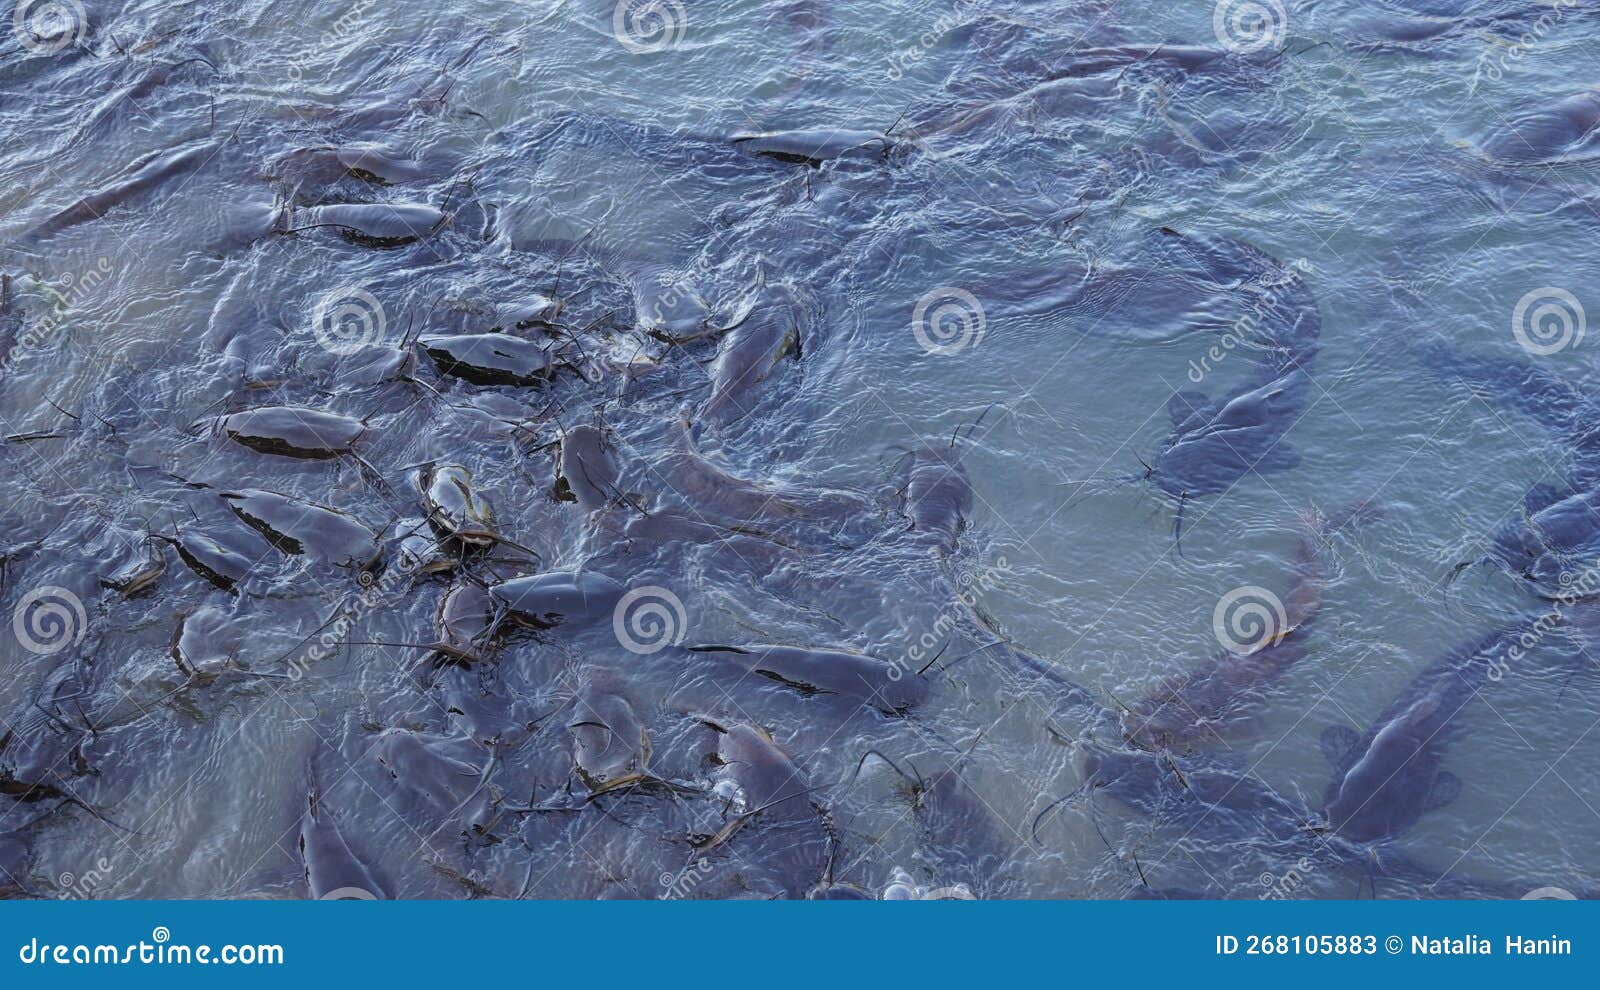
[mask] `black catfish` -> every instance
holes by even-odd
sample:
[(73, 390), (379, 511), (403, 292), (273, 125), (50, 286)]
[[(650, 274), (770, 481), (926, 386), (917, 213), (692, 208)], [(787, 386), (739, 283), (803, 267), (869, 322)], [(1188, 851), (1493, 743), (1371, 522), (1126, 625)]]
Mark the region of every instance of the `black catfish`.
[(258, 489), (242, 489), (234, 492), (224, 492), (220, 495), (237, 517), (259, 533), (278, 550), (291, 555), (309, 554), (336, 566), (367, 570), (376, 565), (380, 552), (377, 534), (347, 513), (295, 497)]
[(206, 140), (156, 152), (134, 162), (112, 183), (85, 196), (32, 228), (27, 235), (28, 240), (41, 240), (76, 225), (97, 220), (116, 207), (163, 182), (201, 166), (212, 158), (221, 147), (221, 141)]
[(450, 223), (451, 215), (429, 205), (416, 203), (380, 203), (362, 204), (350, 203), (308, 207), (290, 217), (288, 234), (321, 228), (331, 228), (349, 242), (372, 248), (390, 248), (402, 246), (430, 237)]
[(560, 441), (554, 494), (558, 500), (575, 502), (586, 511), (594, 511), (609, 505), (619, 494), (618, 482), (620, 473), (604, 433), (594, 426), (579, 425), (565, 432)]
[(725, 805), (723, 827), (697, 847), (696, 859), (724, 846), (754, 862), (764, 872), (770, 870), (784, 897), (802, 898), (823, 879), (828, 864), (830, 825), (826, 814), (803, 773), (765, 730), (745, 723), (726, 726), (712, 726), (720, 733), (714, 759), (718, 766), (712, 775), (714, 793)]
[(916, 673), (875, 657), (846, 651), (775, 645), (705, 645), (688, 648), (693, 652), (719, 655), (730, 658), (741, 668), (783, 684), (803, 694), (839, 695), (893, 716), (903, 715), (924, 702), (928, 694), (927, 682)]
[(1234, 334), (1260, 333), (1260, 357), (1251, 373), (1220, 398), (1198, 391), (1179, 392), (1167, 403), (1173, 429), (1156, 454), (1146, 476), (1165, 493), (1180, 499), (1221, 493), (1252, 472), (1263, 474), (1293, 469), (1301, 456), (1285, 439), (1308, 405), (1312, 389), (1310, 374), (1317, 353), (1321, 324), (1320, 312), (1301, 276), (1248, 245), (1220, 238), (1194, 238), (1164, 230), (1182, 251), (1195, 255), (1219, 281), (1236, 281), (1235, 291), (1245, 296), (1252, 308)]
[(310, 773), (307, 806), (301, 820), (299, 844), (308, 891), (313, 899), (368, 900), (384, 898), (383, 889), (367, 866), (351, 850), (329, 811), (323, 805), (313, 769)]
[(1461, 727), (1460, 716), (1528, 626), (1523, 622), (1485, 635), (1437, 660), (1416, 676), (1363, 735), (1345, 726), (1331, 726), (1322, 735), (1322, 751), (1333, 766), (1334, 777), (1325, 794), (1325, 812), (1331, 828), (1355, 841), (1372, 841), (1398, 836), (1416, 823), (1425, 813), (1451, 803), (1462, 790), (1461, 780), (1442, 767), (1444, 756)]
[(960, 535), (974, 506), (974, 495), (971, 478), (963, 464), (959, 449), (948, 447), (921, 447), (909, 455), (904, 474), (902, 514), (908, 519), (908, 532), (916, 539), (923, 540), (946, 556), (954, 552)]
[(1303, 514), (1290, 588), (1282, 601), (1282, 628), (1275, 627), (1279, 617), (1272, 616), (1272, 627), (1262, 629), (1260, 639), (1239, 650), (1223, 650), (1195, 672), (1176, 676), (1129, 707), (1122, 716), (1126, 737), (1147, 748), (1180, 750), (1225, 736), (1257, 717), (1270, 684), (1306, 656), (1311, 628), (1320, 610), (1326, 578), (1319, 554), (1319, 541), (1353, 519), (1370, 517), (1375, 512), (1365, 504), (1360, 504), (1324, 520), (1312, 512)]
[(775, 288), (769, 290), (768, 295), (742, 322), (726, 334), (711, 369), (712, 391), (698, 413), (702, 421), (718, 426), (727, 426), (748, 416), (762, 397), (764, 384), (780, 370), (780, 362), (791, 356), (798, 360), (802, 353), (802, 314), (789, 294)]
[(494, 599), (518, 622), (538, 628), (550, 628), (564, 624), (582, 624), (611, 618), (613, 609), (624, 593), (623, 585), (610, 577), (592, 570), (577, 571), (556, 571), (508, 580), (491, 586), (489, 590)]
[(230, 414), (220, 418), (217, 423), (223, 433), (234, 441), (259, 452), (309, 459), (328, 459), (352, 452), (354, 443), (367, 431), (364, 423), (343, 415), (298, 406), (267, 406)]
[(418, 341), (440, 372), (479, 385), (539, 386), (549, 381), (552, 373), (552, 356), (548, 347), (532, 340), (501, 333), (422, 336)]

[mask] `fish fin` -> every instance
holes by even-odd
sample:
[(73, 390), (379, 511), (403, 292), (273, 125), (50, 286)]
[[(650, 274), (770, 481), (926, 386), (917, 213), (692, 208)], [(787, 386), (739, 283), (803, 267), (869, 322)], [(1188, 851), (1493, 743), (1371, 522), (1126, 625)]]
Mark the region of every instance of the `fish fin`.
[(1358, 743), (1359, 737), (1355, 730), (1343, 725), (1333, 725), (1325, 729), (1320, 736), (1321, 751), (1330, 764), (1336, 767), (1340, 765), (1344, 758)]
[(1461, 793), (1462, 783), (1459, 777), (1447, 771), (1441, 771), (1436, 777), (1428, 795), (1427, 805), (1429, 810), (1434, 810), (1453, 803)]

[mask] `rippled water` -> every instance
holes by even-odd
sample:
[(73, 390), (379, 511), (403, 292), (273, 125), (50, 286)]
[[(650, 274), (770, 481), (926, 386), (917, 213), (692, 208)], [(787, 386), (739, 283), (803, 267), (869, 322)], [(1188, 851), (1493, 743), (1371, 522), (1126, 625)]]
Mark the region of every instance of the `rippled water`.
[[(1576, 602), (1520, 661), (1475, 686), (1436, 745), (1459, 784), (1375, 839), (1327, 831), (1325, 728), (1369, 729), (1453, 650), (1549, 611), (1558, 593), (1489, 565), (1470, 568), (1537, 485), (1586, 488), (1578, 427), (1553, 421), (1547, 379), (1583, 392), (1595, 376), (1581, 315), (1599, 268), (1588, 120), (1535, 115), (1592, 91), (1594, 5), (1534, 0), (1255, 3), (1268, 25), (1207, 2), (638, 3), (250, 3), (73, 3), (4, 41), (0, 203), (4, 581), (0, 692), (0, 864), (13, 894), (111, 897), (305, 897), (309, 794), (381, 897), (798, 897), (823, 880), (879, 894), (901, 868), (925, 889), (963, 885), (978, 897), (1518, 896), (1537, 887), (1593, 890), (1600, 707)], [(642, 653), (603, 616), (504, 635), (476, 665), (434, 664), (426, 645), (447, 588), (580, 567), (653, 592), (674, 645)], [(1211, 488), (1168, 478), (1169, 408), (1239, 395), (1287, 362), (1310, 376), (1281, 401), (1261, 468)], [(1218, 608), (1260, 602), (1295, 660), (1229, 717), (1153, 742), (1130, 715), (1251, 633)], [(903, 718), (750, 674), (730, 657), (683, 646), (776, 643), (858, 651), (895, 663), (929, 695)], [(447, 462), (467, 467), (508, 543), (442, 574), (404, 574), (393, 524), (422, 517), (416, 471)], [(382, 564), (367, 576), (274, 546), (237, 519), (218, 492), (262, 488), (340, 509), (382, 535)], [(563, 365), (543, 385), (480, 385), (443, 375), (414, 340), (495, 329), (560, 348)], [(229, 441), (219, 416), (281, 403), (338, 412), (365, 424), (353, 454), (315, 461), (263, 453)], [(964, 466), (973, 495), (954, 549), (912, 524), (905, 470), (932, 457)], [(600, 509), (554, 497), (562, 436), (600, 425), (623, 471)], [(799, 347), (757, 355), (759, 385), (718, 408), (718, 350), (779, 312)], [(795, 764), (781, 806), (760, 806), (727, 731), (758, 725)], [(594, 721), (665, 784), (598, 789), (573, 767)], [(1169, 806), (1144, 809), (1096, 783), (1093, 760), (1151, 749)], [(737, 135), (818, 127), (861, 131), (819, 166), (764, 156)], [(328, 221), (343, 203), (416, 204), (406, 244), (362, 243)], [(187, 567), (172, 542), (202, 536), (232, 548), (254, 566), (232, 594)], [(101, 580), (147, 554), (166, 562), (158, 581), (130, 598)], [(415, 374), (377, 374), (378, 345), (412, 349)], [(1309, 511), (1326, 520), (1365, 503), (1356, 520), (1302, 539)], [(1575, 552), (1558, 567), (1582, 582), (1591, 559)], [(1209, 772), (1234, 780), (1194, 806)], [(1229, 805), (1259, 786), (1279, 804)]]

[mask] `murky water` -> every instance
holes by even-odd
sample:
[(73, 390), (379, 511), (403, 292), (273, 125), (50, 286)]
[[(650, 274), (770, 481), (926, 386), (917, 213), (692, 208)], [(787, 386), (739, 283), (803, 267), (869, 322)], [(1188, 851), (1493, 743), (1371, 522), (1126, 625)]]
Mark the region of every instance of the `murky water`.
[[(353, 887), (383, 897), (763, 897), (884, 890), (903, 869), (920, 888), (988, 897), (1520, 896), (1533, 888), (1595, 889), (1600, 688), (1584, 648), (1593, 510), (1558, 520), (1572, 545), (1539, 565), (1457, 569), (1560, 497), (1590, 490), (1583, 396), (1595, 373), (1580, 306), (1594, 307), (1593, 4), (1531, 0), (1352, 2), (708, 3), (253, 3), (64, 3), (5, 40), (0, 178), (4, 614), (13, 627), (0, 641), (0, 881), (17, 895), (114, 897), (302, 897)], [(347, 452), (295, 458), (240, 442), (236, 413), (275, 405), (341, 414), (358, 435)], [(1347, 745), (1393, 721), (1422, 752), (1360, 804), (1389, 815), (1371, 836), (1344, 818), (1328, 784), (1356, 770)], [(474, 631), (517, 576), (578, 571), (601, 589), (554, 628)], [(424, 521), (426, 480), (457, 464), (494, 509), (488, 549)], [(786, 644), (876, 657), (865, 681), (825, 654), (809, 672), (701, 645)], [(493, 329), (516, 341), (496, 383), (439, 355)], [(298, 544), (241, 508), (246, 489), (280, 493)], [(449, 657), (431, 651), (442, 601), (460, 594), (468, 630)], [(1511, 663), (1474, 658), (1473, 644), (1508, 627), (1537, 642)], [(350, 518), (378, 535), (368, 571), (333, 551)], [(437, 567), (411, 568), (396, 529), (413, 529)], [(1260, 605), (1271, 632), (1229, 623), (1227, 604)], [(1220, 407), (1260, 386), (1265, 397), (1231, 420)]]

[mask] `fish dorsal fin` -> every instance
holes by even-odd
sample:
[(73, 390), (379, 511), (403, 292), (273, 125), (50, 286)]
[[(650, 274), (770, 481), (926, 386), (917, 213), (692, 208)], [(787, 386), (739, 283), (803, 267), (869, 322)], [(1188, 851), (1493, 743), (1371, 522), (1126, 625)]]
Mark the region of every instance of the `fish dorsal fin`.
[(1357, 745), (1359, 737), (1355, 730), (1343, 725), (1333, 725), (1325, 729), (1320, 736), (1320, 745), (1322, 753), (1331, 765), (1338, 767), (1344, 763), (1347, 756)]
[(1453, 803), (1460, 795), (1462, 788), (1462, 783), (1459, 777), (1447, 771), (1441, 771), (1436, 777), (1429, 792), (1427, 802), (1429, 810), (1437, 809)]

